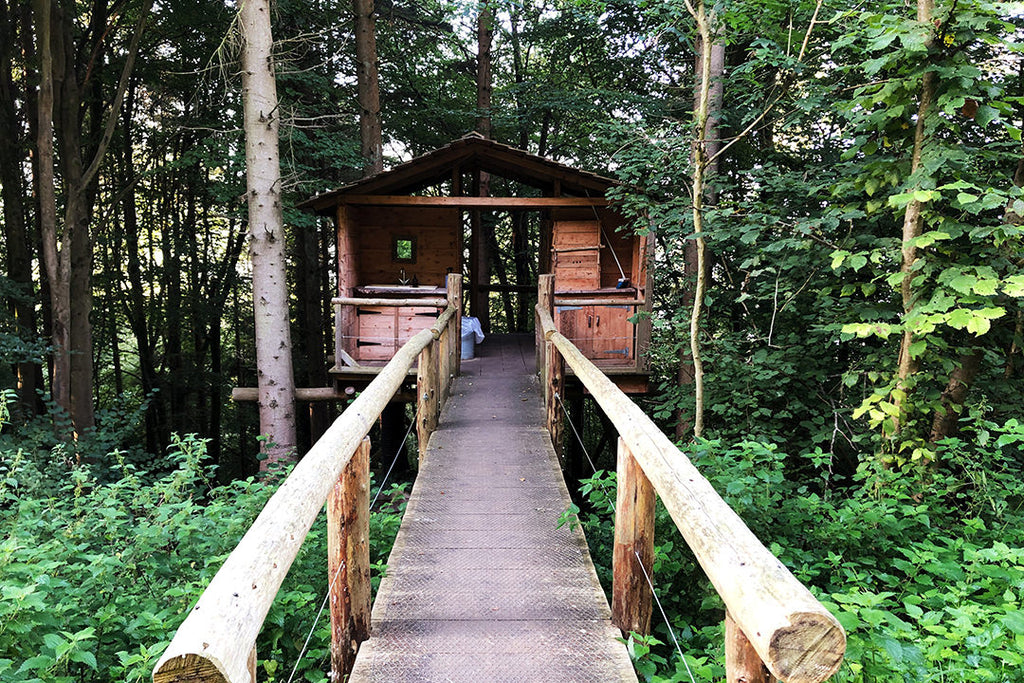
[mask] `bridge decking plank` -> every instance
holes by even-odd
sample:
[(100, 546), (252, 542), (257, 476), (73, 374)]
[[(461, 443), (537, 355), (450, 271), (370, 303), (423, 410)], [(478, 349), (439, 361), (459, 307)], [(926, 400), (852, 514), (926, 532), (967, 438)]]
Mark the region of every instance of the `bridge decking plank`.
[(543, 413), (534, 372), (531, 337), (491, 337), (479, 348), (480, 358), (463, 362), (463, 376), (458, 378), (438, 429), (430, 439), (427, 460), (418, 477), (373, 609), (373, 634), (360, 650), (350, 681), (364, 683), (369, 681), (586, 682), (637, 681), (623, 645), (615, 640), (619, 632), (610, 622), (610, 612), (580, 530), (556, 525), (570, 498), (543, 426)]

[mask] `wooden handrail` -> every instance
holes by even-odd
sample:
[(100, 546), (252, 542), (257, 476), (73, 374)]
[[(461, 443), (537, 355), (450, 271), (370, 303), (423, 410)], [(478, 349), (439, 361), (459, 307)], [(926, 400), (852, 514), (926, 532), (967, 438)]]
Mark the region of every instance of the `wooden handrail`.
[(424, 349), (438, 342), (457, 315), (458, 307), (454, 302), (442, 313), (431, 328), (420, 331), (409, 340), (300, 461), (272, 497), (224, 563), (180, 627), (153, 671), (153, 683), (185, 682), (253, 683), (255, 641), (272, 603), (309, 530), (324, 505), (332, 488), (388, 402), (406, 380), (408, 371)]
[(575, 298), (554, 298), (554, 306), (577, 306), (594, 305), (625, 306), (636, 307), (645, 305), (644, 299), (631, 299), (610, 297), (598, 298)]
[(356, 306), (391, 307), (432, 307), (441, 308), (450, 304), (446, 298), (398, 298), (394, 299), (382, 298), (354, 297), (335, 297), (331, 299), (332, 305), (339, 306), (343, 305)]
[[(842, 663), (846, 640), (842, 626), (811, 593), (757, 538), (685, 456), (645, 413), (615, 386), (613, 382), (557, 330), (550, 311), (538, 304), (536, 313), (545, 341), (553, 346), (604, 411), (663, 502), (679, 530), (722, 599), (728, 611), (772, 674), (788, 683), (818, 683), (829, 678)], [(557, 361), (545, 353), (546, 366)]]

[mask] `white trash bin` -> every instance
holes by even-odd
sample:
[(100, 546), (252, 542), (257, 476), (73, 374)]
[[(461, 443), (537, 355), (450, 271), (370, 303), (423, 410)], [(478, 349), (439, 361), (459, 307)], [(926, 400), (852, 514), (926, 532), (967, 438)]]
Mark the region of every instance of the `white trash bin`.
[(475, 344), (482, 343), (484, 336), (479, 320), (474, 317), (466, 316), (462, 318), (461, 327), (461, 359), (465, 360), (475, 358)]

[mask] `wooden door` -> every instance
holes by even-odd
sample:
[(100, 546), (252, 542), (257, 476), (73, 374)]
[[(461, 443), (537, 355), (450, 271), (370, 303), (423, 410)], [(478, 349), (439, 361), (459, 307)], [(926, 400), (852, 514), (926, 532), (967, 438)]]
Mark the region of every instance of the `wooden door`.
[(586, 355), (593, 360), (616, 361), (608, 364), (618, 364), (627, 365), (632, 363), (634, 358), (634, 325), (628, 320), (633, 314), (633, 307), (626, 305), (597, 305), (587, 306), (591, 333), (591, 352)]

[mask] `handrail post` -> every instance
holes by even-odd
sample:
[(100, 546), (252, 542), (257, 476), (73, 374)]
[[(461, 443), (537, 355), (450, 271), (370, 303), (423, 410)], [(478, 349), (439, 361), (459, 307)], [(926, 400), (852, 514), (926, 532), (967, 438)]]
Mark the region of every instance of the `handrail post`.
[(617, 463), (617, 482), (613, 561), (612, 622), (625, 634), (632, 632), (645, 635), (650, 633), (653, 593), (647, 578), (653, 575), (654, 545), (655, 493), (652, 485), (620, 436), (618, 440)]
[[(554, 274), (539, 275), (538, 282), (538, 300), (537, 309), (546, 310), (550, 315), (553, 311), (554, 291)], [(545, 366), (545, 339), (543, 327), (539, 314), (535, 313), (535, 335), (537, 372), (541, 372)]]
[[(455, 307), (455, 313), (450, 324), (453, 333), (449, 337), (449, 350), (452, 362), (448, 365), (453, 371), (453, 376), (459, 376), (461, 372), (461, 329), (462, 307), (462, 273), (451, 273), (447, 275), (446, 284), (449, 304)], [(450, 388), (450, 377), (446, 381)], [(450, 393), (446, 390), (446, 396)]]
[(428, 441), (436, 423), (436, 405), (438, 398), (439, 362), (436, 339), (422, 349), (419, 355), (417, 371), (417, 390), (416, 428), (419, 447), (419, 464), (421, 468), (425, 461)]
[(552, 444), (560, 462), (564, 466), (563, 460), (562, 435), (563, 428), (562, 417), (559, 411), (559, 403), (564, 396), (564, 362), (558, 350), (552, 342), (546, 341), (545, 345), (545, 366), (544, 389), (546, 412), (546, 426), (551, 437)]
[(369, 551), (369, 486), (370, 440), (364, 438), (330, 492), (327, 500), (329, 601), (331, 621), (331, 663), (333, 680), (340, 681), (350, 672), (360, 643), (366, 640), (370, 634), (371, 593)]
[(772, 676), (751, 643), (727, 610), (725, 616), (725, 655), (726, 677), (727, 683), (775, 683), (776, 679)]

